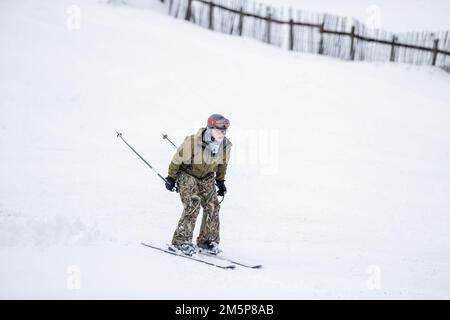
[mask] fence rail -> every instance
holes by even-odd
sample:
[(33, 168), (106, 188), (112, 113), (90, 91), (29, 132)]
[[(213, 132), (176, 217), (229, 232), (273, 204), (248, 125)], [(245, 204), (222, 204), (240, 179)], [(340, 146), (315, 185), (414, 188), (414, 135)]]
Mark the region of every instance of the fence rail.
[(245, 0), (165, 0), (170, 15), (198, 24), (206, 28), (224, 33), (255, 38), (270, 44), (283, 47), (289, 50), (321, 54), (348, 60), (381, 61), (401, 62), (422, 65), (431, 65), (440, 67), (450, 73), (450, 31), (443, 31), (435, 33), (429, 32), (412, 32), (397, 34), (377, 29), (371, 29), (355, 19), (325, 14), (314, 14), (301, 11), (279, 9)]

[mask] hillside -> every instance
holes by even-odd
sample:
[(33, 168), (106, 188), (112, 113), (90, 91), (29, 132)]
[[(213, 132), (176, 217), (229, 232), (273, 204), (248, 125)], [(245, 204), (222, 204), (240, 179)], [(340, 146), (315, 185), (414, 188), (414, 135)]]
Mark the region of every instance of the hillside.
[[(0, 1), (0, 257), (0, 298), (112, 298), (181, 299), (254, 298), (258, 299), (343, 298), (449, 298), (450, 243), (449, 239), (450, 143), (450, 75), (436, 68), (384, 63), (352, 63), (325, 57), (288, 52), (253, 40), (215, 33), (165, 15), (165, 8), (156, 1), (143, 7), (109, 5), (86, 0), (38, 1)], [(175, 149), (160, 137), (163, 131), (177, 144), (201, 127), (211, 113), (222, 113), (232, 121), (228, 134), (234, 148), (226, 180), (228, 192), (221, 209), (221, 247), (228, 256), (264, 264), (262, 270), (220, 270), (153, 251), (139, 245), (142, 241), (163, 245), (170, 240), (182, 209), (178, 194), (167, 192), (162, 182), (114, 135), (117, 129), (164, 176)], [(74, 267), (82, 273), (78, 291), (67, 287)], [(80, 9), (80, 29), (67, 28), (68, 18), (73, 12)]]

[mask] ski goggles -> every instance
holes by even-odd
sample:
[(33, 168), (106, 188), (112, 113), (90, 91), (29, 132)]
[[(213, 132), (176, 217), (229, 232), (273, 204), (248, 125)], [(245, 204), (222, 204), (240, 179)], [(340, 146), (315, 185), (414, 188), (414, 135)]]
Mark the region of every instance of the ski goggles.
[(225, 133), (230, 124), (229, 120), (225, 118), (221, 118), (214, 120), (210, 118), (208, 119), (208, 123), (215, 127), (215, 128), (220, 130)]

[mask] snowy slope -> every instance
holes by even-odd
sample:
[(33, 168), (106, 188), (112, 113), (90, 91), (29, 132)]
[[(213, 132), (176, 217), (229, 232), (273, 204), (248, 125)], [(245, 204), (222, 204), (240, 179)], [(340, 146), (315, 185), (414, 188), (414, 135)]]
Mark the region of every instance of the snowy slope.
[[(0, 241), (0, 298), (449, 298), (450, 278), (449, 203), (450, 77), (440, 69), (394, 64), (351, 63), (313, 55), (295, 54), (248, 39), (224, 36), (164, 15), (165, 9), (156, 1), (143, 7), (117, 6), (87, 0), (0, 1)], [(117, 129), (155, 168), (165, 174), (174, 148), (161, 139), (161, 131), (169, 134), (177, 143), (203, 125), (208, 114), (221, 112), (231, 119), (230, 138), (235, 148), (227, 177), (228, 194), (221, 208), (222, 249), (230, 256), (264, 264), (263, 270), (220, 270), (149, 250), (139, 245), (140, 241), (163, 244), (170, 240), (182, 209), (178, 195), (166, 191), (161, 181), (114, 136)], [(68, 17), (80, 9), (80, 29), (67, 28)], [(74, 270), (80, 271), (80, 289), (71, 289)]]

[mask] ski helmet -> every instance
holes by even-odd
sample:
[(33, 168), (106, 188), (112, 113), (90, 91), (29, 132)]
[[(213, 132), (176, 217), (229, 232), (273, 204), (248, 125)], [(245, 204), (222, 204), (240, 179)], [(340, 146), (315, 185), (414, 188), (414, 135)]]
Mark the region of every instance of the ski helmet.
[(226, 118), (223, 116), (219, 114), (212, 114), (208, 119), (207, 124), (207, 128), (212, 129), (227, 130), (230, 124), (230, 121)]

